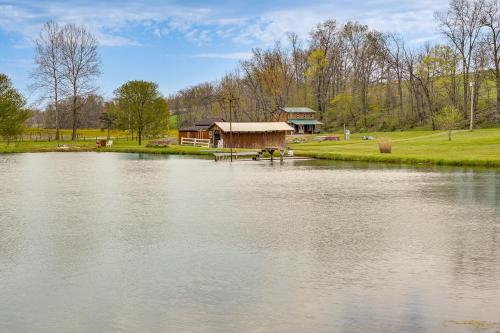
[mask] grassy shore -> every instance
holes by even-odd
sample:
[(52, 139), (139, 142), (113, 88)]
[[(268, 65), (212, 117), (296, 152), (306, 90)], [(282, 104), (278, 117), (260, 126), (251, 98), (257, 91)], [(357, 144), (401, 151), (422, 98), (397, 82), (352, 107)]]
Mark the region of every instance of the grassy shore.
[[(73, 142), (67, 141), (61, 142), (51, 141), (53, 142), (43, 141), (29, 141), (15, 142), (8, 144), (5, 142), (0, 142), (0, 153), (24, 153), (47, 152), (88, 152), (92, 151), (97, 152), (112, 152), (135, 153), (171, 154), (194, 155), (207, 155), (211, 154), (209, 149), (189, 146), (171, 145), (168, 147), (146, 147), (147, 141), (140, 147), (136, 141), (114, 140), (113, 147), (97, 148), (94, 141), (79, 141)], [(58, 147), (63, 144), (66, 147)]]
[[(288, 138), (290, 148), (294, 150), (296, 156), (310, 157), (324, 159), (354, 161), (370, 161), (390, 163), (419, 164), (470, 166), (478, 166), (500, 168), (500, 129), (482, 129), (480, 130), (454, 132), (452, 141), (448, 141), (447, 132), (439, 131), (417, 131), (397, 132), (363, 133), (351, 135), (351, 140), (338, 142), (330, 141), (318, 142), (314, 136), (292, 136)], [(90, 151), (165, 154), (203, 155), (210, 155), (210, 149), (176, 145), (160, 148), (146, 146), (147, 140), (143, 146), (139, 146), (136, 141), (128, 141), (124, 139), (114, 140), (114, 147), (96, 149), (94, 140), (71, 142), (26, 141), (12, 143), (0, 142), (0, 153), (15, 153), (69, 151), (73, 152)], [(381, 154), (378, 149), (378, 142), (379, 138), (390, 138), (392, 142), (392, 154)], [(376, 140), (368, 141), (361, 140), (361, 136), (370, 135), (376, 138)], [(59, 148), (59, 143), (69, 146), (63, 149)], [(293, 143), (298, 140), (303, 141), (299, 143)]]
[[(317, 142), (312, 136), (304, 137), (306, 143), (290, 143), (290, 147), (295, 151), (296, 155), (325, 159), (359, 161), (374, 161), (378, 162), (416, 164), (418, 163), (440, 165), (477, 166), (500, 167), (500, 129), (483, 129), (471, 131), (454, 131), (452, 141), (448, 141), (448, 133), (443, 131), (419, 131), (367, 133), (350, 135), (352, 140), (336, 142), (329, 141)], [(381, 138), (389, 138), (392, 142), (392, 154), (380, 154), (377, 141)], [(377, 140), (365, 141), (360, 139), (365, 135), (371, 135)]]

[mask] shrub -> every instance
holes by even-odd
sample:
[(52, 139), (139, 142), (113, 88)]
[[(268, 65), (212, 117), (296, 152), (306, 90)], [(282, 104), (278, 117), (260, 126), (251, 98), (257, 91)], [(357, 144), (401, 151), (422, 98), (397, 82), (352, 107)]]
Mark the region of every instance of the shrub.
[(434, 120), (437, 125), (440, 129), (447, 130), (449, 133), (448, 138), (451, 142), (452, 138), (452, 130), (458, 129), (463, 121), (463, 117), (460, 111), (456, 108), (452, 106), (447, 106), (442, 109), (442, 111), (434, 116)]

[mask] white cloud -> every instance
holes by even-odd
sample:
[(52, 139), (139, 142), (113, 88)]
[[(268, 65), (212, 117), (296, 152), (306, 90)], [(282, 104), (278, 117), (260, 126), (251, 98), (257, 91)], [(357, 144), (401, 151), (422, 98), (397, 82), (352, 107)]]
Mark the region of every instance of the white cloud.
[(168, 2), (156, 0), (137, 2), (111, 2), (91, 1), (87, 3), (81, 2), (47, 0), (33, 1), (20, 0), (13, 2), (0, 4), (0, 29), (23, 36), (20, 46), (29, 46), (43, 22), (52, 19), (61, 23), (73, 23), (86, 25), (99, 39), (102, 46), (143, 45), (134, 34), (134, 29), (141, 28), (160, 39), (173, 32), (181, 33), (190, 41), (200, 46), (212, 43), (215, 39), (226, 39), (232, 43), (256, 46), (265, 46), (271, 44), (276, 40), (283, 40), (286, 32), (293, 31), (303, 38), (307, 37), (309, 32), (317, 23), (330, 18), (335, 18), (341, 23), (351, 20), (357, 20), (379, 30), (400, 32), (405, 35), (411, 35), (413, 40), (426, 36), (435, 34), (434, 10), (443, 10), (448, 4), (444, 1), (423, 0), (411, 3), (392, 0), (378, 0), (351, 2), (344, 0), (327, 1), (318, 3), (290, 6), (286, 9), (268, 9), (262, 12), (237, 12), (238, 8), (208, 7), (197, 7), (185, 5), (174, 5)]
[(231, 53), (203, 53), (192, 55), (191, 54), (191, 58), (200, 58), (219, 59), (242, 60), (243, 60), (251, 58), (252, 54), (251, 52), (233, 52)]
[[(61, 24), (72, 23), (86, 26), (98, 37), (101, 45), (106, 46), (140, 45), (141, 43), (130, 37), (125, 36), (124, 32), (129, 31), (140, 26), (144, 28), (152, 27), (153, 33), (159, 37), (171, 31), (179, 31), (183, 33), (192, 33), (192, 28), (208, 17), (209, 11), (205, 9), (190, 9), (174, 6), (158, 4), (148, 5), (117, 3), (111, 4), (103, 2), (83, 4), (79, 3), (57, 3), (49, 1), (40, 1), (33, 4), (26, 1), (20, 1), (10, 4), (0, 4), (0, 29), (23, 36), (25, 41), (21, 44), (29, 45), (38, 32), (42, 24), (51, 19)], [(199, 37), (192, 36), (196, 40), (208, 40), (208, 34), (202, 31)]]
[(303, 38), (307, 38), (311, 30), (319, 23), (328, 19), (335, 19), (340, 25), (349, 21), (358, 21), (369, 26), (370, 28), (385, 32), (397, 32), (414, 39), (429, 35), (436, 35), (436, 23), (433, 16), (435, 11), (443, 10), (449, 5), (444, 1), (422, 0), (418, 2), (407, 3), (395, 0), (361, 1), (357, 4), (351, 1), (347, 3), (340, 0), (326, 2), (321, 4), (271, 11), (247, 23), (233, 38), (233, 42), (246, 44), (261, 43), (269, 44), (277, 40), (284, 40), (286, 32), (294, 32)]

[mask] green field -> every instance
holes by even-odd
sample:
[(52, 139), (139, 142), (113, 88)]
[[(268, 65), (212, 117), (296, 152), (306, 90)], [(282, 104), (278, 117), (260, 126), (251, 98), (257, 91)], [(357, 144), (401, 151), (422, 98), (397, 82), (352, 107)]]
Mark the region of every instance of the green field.
[[(69, 141), (59, 142), (54, 141), (50, 142), (46, 141), (25, 141), (15, 142), (8, 144), (5, 142), (0, 142), (0, 153), (22, 153), (45, 152), (87, 152), (91, 151), (104, 152), (147, 153), (166, 154), (210, 155), (206, 148), (201, 148), (188, 146), (172, 145), (168, 147), (146, 147), (147, 139), (142, 146), (138, 145), (137, 141), (127, 141), (124, 137), (117, 140), (115, 139), (112, 147), (106, 148), (96, 148), (95, 140), (79, 141), (73, 142)], [(67, 147), (58, 147), (58, 145), (63, 145)]]
[[(290, 147), (295, 151), (296, 155), (327, 159), (346, 160), (357, 160), (398, 163), (422, 163), (442, 165), (458, 165), (479, 166), (500, 167), (500, 129), (483, 129), (471, 131), (454, 131), (452, 141), (448, 141), (448, 133), (443, 131), (421, 131), (364, 133), (351, 135), (351, 140), (338, 142), (330, 141), (316, 142), (312, 136), (305, 137), (306, 143), (290, 143)], [(377, 139), (384, 138), (390, 138), (392, 142), (392, 154), (381, 154), (378, 149), (378, 140), (366, 141), (360, 140), (363, 135), (371, 135)]]
[[(471, 132), (463, 130), (454, 132), (452, 141), (448, 141), (447, 132), (441, 131), (419, 131), (360, 133), (351, 135), (351, 140), (338, 142), (332, 141), (317, 142), (314, 136), (292, 136), (288, 138), (290, 148), (294, 150), (296, 156), (304, 156), (324, 159), (358, 161), (371, 161), (391, 163), (447, 165), (470, 166), (500, 167), (500, 129), (482, 129)], [(62, 151), (91, 151), (170, 154), (210, 155), (206, 148), (172, 145), (162, 148), (146, 147), (147, 139), (142, 147), (126, 137), (115, 138), (113, 147), (96, 149), (93, 137), (98, 136), (104, 136), (100, 130), (83, 130), (79, 132), (88, 134), (86, 141), (81, 140), (74, 142), (23, 141), (10, 143), (0, 142), (0, 153), (16, 153)], [(379, 138), (390, 138), (392, 142), (392, 154), (381, 154), (378, 149), (378, 142)], [(377, 140), (368, 141), (360, 140), (363, 135), (371, 135)], [(68, 145), (65, 149), (57, 148), (59, 144)], [(112, 136), (119, 136), (125, 133), (113, 132)], [(298, 140), (304, 141), (300, 143), (293, 143)], [(171, 133), (172, 137), (177, 133)]]

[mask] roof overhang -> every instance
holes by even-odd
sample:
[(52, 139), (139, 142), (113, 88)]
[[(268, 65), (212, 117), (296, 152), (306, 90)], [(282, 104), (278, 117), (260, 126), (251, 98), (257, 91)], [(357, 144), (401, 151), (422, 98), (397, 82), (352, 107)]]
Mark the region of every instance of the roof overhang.
[(317, 120), (311, 119), (291, 119), (287, 121), (295, 125), (322, 125), (323, 123)]
[(307, 107), (283, 107), (279, 109), (287, 113), (315, 113), (317, 112)]
[(294, 131), (294, 128), (284, 122), (235, 122), (231, 123), (227, 122), (217, 122), (209, 128), (217, 127), (223, 132), (244, 133), (254, 133), (277, 132), (285, 132)]

